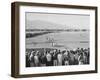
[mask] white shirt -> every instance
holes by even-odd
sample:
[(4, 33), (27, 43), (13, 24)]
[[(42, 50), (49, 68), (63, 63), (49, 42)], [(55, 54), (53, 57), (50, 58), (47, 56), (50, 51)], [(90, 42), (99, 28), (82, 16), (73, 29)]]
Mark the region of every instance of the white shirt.
[(52, 55), (48, 54), (46, 55), (47, 61), (51, 61), (51, 56)]
[(38, 56), (34, 56), (34, 62), (37, 63), (39, 62)]
[(62, 62), (62, 54), (58, 54), (57, 59), (58, 57), (58, 62)]

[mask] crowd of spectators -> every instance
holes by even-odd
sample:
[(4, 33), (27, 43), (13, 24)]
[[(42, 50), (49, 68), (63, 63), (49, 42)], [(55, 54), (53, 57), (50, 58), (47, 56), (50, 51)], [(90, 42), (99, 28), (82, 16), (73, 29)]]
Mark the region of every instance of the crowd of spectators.
[(66, 49), (62, 50), (58, 49), (49, 49), (44, 48), (40, 49), (36, 50), (38, 49), (32, 49), (26, 50), (26, 67), (35, 67), (50, 66), (60, 66), (75, 65), (82, 65), (89, 64), (90, 60), (89, 61), (90, 53), (90, 49), (88, 48), (80, 48), (68, 50)]

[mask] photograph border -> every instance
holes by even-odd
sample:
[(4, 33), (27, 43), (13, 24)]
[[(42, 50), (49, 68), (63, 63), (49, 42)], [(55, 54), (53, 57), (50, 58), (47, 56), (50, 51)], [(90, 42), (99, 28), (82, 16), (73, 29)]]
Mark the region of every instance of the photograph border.
[[(97, 53), (98, 49), (97, 44), (98, 44), (97, 42), (98, 38), (97, 35), (98, 37), (97, 32), (98, 28), (97, 27), (97, 15), (98, 11), (96, 6), (89, 6), (73, 5), (57, 4), (40, 3), (22, 2), (13, 2), (11, 5), (11, 76), (16, 78), (35, 77), (48, 76), (52, 76), (65, 75), (80, 74), (96, 73), (98, 72), (97, 68), (98, 64), (97, 66), (98, 61), (96, 60), (98, 60), (97, 55), (98, 57)], [(19, 74), (20, 70), (20, 69), (19, 65), (20, 67), (19, 60), (20, 62), (19, 57), (20, 57), (19, 54), (20, 54), (19, 51), (20, 50), (19, 47), (20, 40), (19, 38), (20, 32), (19, 28), (20, 30), (19, 26), (20, 22), (19, 18), (20, 14), (18, 13), (20, 13), (19, 8), (20, 10), (20, 6), (33, 6), (46, 7), (50, 7), (61, 8), (65, 8), (80, 9), (95, 10), (95, 70), (86, 71), (82, 71), (68, 72), (63, 72), (51, 73), (35, 74), (29, 74), (21, 75)]]

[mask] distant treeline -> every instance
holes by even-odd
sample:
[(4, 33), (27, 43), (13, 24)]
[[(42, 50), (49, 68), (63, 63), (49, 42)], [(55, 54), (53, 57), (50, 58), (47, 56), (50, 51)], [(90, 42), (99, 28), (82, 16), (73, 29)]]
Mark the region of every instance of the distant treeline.
[[(36, 37), (39, 36), (51, 33), (58, 33), (63, 31), (72, 32), (76, 32), (83, 31), (81, 32), (90, 31), (87, 29), (26, 29), (26, 38)], [(41, 32), (33, 33), (31, 32), (35, 32), (33, 31), (39, 31)]]
[(89, 29), (26, 29), (26, 31), (89, 31)]
[(35, 36), (40, 36), (45, 34), (54, 33), (52, 30), (52, 32), (48, 31), (48, 33), (46, 30), (46, 32), (34, 33), (26, 33), (26, 38), (37, 37)]

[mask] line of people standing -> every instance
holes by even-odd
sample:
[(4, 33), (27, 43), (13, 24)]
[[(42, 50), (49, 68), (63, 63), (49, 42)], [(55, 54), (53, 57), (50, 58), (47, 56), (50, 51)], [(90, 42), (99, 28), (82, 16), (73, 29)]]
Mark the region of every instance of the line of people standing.
[(89, 48), (87, 49), (79, 48), (81, 49), (77, 48), (76, 50), (62, 50), (64, 51), (57, 49), (50, 50), (52, 49), (48, 50), (44, 49), (44, 51), (34, 50), (30, 51), (32, 52), (27, 52), (26, 55), (26, 67), (35, 67), (50, 66), (56, 66), (71, 65), (76, 65), (89, 64)]

